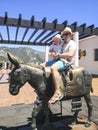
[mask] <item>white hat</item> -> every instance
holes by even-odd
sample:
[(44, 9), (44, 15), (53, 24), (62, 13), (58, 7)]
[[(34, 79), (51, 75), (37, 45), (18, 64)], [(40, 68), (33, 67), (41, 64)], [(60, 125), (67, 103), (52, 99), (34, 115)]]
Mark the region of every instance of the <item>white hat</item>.
[(56, 35), (51, 39), (54, 40), (56, 38), (61, 40), (61, 36), (62, 35), (58, 34)]
[(73, 34), (73, 33), (70, 27), (65, 27), (65, 28), (61, 33), (61, 34), (70, 33), (72, 36)]

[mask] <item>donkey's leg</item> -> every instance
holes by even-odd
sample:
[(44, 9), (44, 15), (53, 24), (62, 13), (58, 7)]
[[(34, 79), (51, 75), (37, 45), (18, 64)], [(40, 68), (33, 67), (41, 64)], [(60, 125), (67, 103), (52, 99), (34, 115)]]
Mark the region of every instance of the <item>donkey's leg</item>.
[(73, 125), (77, 124), (77, 118), (79, 111), (80, 110), (76, 111), (75, 112), (73, 116), (73, 119), (71, 124)]
[(35, 109), (33, 109), (32, 114), (32, 125), (31, 123), (32, 130), (37, 130), (36, 123), (37, 110)]
[(33, 108), (32, 115), (32, 125), (31, 123), (32, 130), (37, 130), (37, 118), (38, 114), (40, 111), (42, 107), (42, 104), (41, 104), (37, 105), (37, 106)]
[(90, 122), (86, 122), (85, 126), (88, 127), (90, 126), (91, 117), (92, 115), (92, 111), (93, 107), (91, 99), (90, 94), (88, 94), (84, 96), (84, 98), (86, 102), (88, 109), (88, 121)]
[(41, 130), (46, 130), (49, 123), (49, 110), (48, 103), (46, 102), (44, 102), (42, 108), (44, 116), (44, 123)]
[(72, 123), (71, 122), (72, 125), (77, 124), (77, 119), (79, 111), (83, 110), (81, 108), (82, 104), (81, 97), (77, 97), (76, 99), (76, 97), (72, 99), (72, 112), (74, 112)]
[(91, 99), (90, 94), (86, 95), (84, 97), (87, 104), (88, 110), (88, 120), (91, 121), (92, 111), (93, 107)]

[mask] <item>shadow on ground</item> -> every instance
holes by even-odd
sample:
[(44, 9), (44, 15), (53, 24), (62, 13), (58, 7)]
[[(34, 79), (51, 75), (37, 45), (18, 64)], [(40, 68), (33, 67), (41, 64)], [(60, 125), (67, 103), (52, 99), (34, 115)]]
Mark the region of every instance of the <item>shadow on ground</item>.
[[(77, 125), (70, 125), (72, 121), (72, 116), (66, 115), (68, 116), (61, 116), (63, 117), (55, 116), (51, 119), (50, 123), (45, 130), (98, 130), (98, 126), (97, 126), (92, 122), (91, 121), (91, 125), (88, 129), (88, 126), (86, 129), (85, 124), (85, 119), (88, 119), (85, 117), (80, 117), (78, 121)], [(30, 122), (26, 125), (17, 126), (15, 127), (16, 126), (12, 127), (8, 127), (0, 126), (0, 130), (33, 130), (30, 124), (31, 120), (31, 118), (28, 118), (28, 122)], [(41, 130), (41, 125), (39, 124), (41, 123), (37, 124), (37, 130)]]
[[(54, 105), (51, 106), (52, 109), (54, 114), (50, 120), (50, 123), (45, 130), (98, 130), (98, 126), (95, 124), (98, 124), (98, 105), (97, 100), (98, 102), (98, 97), (94, 96), (92, 96), (93, 104), (93, 114), (92, 118), (91, 127), (89, 128), (85, 128), (85, 120), (87, 120), (87, 112), (87, 107), (84, 101), (83, 102), (83, 111), (81, 111), (79, 117), (78, 124), (73, 126), (71, 125), (70, 125), (72, 121), (72, 117), (70, 107), (71, 103), (68, 101), (64, 101), (63, 104), (63, 108), (62, 106), (63, 111), (63, 115), (54, 115), (57, 114), (61, 111), (59, 111), (60, 107), (58, 103)], [(31, 114), (33, 110), (34, 106), (34, 104), (18, 104), (16, 105), (4, 107), (0, 107), (0, 130), (32, 130), (31, 125)], [(39, 121), (37, 121), (37, 130), (41, 130), (41, 122)], [(86, 115), (86, 116), (82, 116), (85, 115)]]

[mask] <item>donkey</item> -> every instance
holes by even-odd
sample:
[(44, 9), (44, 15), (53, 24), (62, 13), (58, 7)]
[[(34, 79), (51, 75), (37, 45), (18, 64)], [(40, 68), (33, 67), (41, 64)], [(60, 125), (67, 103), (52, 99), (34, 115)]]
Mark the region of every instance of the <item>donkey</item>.
[[(10, 73), (9, 74), (10, 79), (9, 82), (9, 90), (10, 94), (15, 95), (17, 95), (18, 94), (21, 87), (27, 82), (31, 85), (32, 88), (34, 88), (41, 102), (41, 110), (43, 114), (44, 120), (43, 126), (42, 129), (45, 130), (49, 122), (49, 107), (48, 102), (49, 100), (52, 96), (54, 92), (54, 86), (51, 74), (46, 79), (45, 72), (41, 66), (33, 66), (22, 64), (20, 64), (16, 58), (10, 53), (7, 53), (9, 61), (10, 61), (14, 66)], [(92, 84), (92, 76), (87, 72), (85, 70), (83, 71), (78, 68), (81, 72), (82, 76), (82, 78), (78, 73), (77, 75), (77, 70), (75, 74), (74, 75), (74, 71), (69, 73), (70, 81), (71, 81), (70, 86), (72, 83), (72, 86), (70, 90), (69, 88), (68, 90), (69, 86), (65, 79), (64, 82), (64, 84), (66, 93), (64, 99), (65, 100), (69, 100), (70, 98), (73, 102), (73, 105), (72, 105), (74, 113), (73, 118), (72, 124), (76, 124), (77, 122), (77, 118), (79, 111), (79, 109), (76, 109), (75, 106), (81, 106), (81, 104), (77, 104), (83, 96), (87, 104), (88, 110), (88, 121), (86, 122), (86, 126), (88, 125), (89, 127), (90, 123), (92, 114), (92, 103), (90, 95), (90, 91), (94, 92), (93, 91)], [(36, 117), (38, 113), (37, 110), (40, 108), (37, 108), (33, 111), (32, 116), (32, 126), (33, 130), (37, 129), (36, 128)], [(63, 73), (61, 72), (63, 79), (67, 77), (68, 79), (68, 77), (67, 73), (66, 74), (64, 70)], [(76, 87), (74, 83), (74, 81), (76, 83)], [(78, 78), (73, 78), (76, 77)], [(65, 73), (65, 77), (64, 75)], [(80, 76), (80, 78), (78, 77)], [(74, 76), (75, 75), (77, 76)]]

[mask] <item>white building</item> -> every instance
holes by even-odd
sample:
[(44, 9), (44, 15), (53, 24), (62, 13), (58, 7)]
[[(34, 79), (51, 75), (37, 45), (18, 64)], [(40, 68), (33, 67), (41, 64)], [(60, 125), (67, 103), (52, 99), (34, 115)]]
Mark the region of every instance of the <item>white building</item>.
[(79, 50), (80, 48), (82, 52), (85, 51), (86, 53), (86, 55), (81, 57), (79, 61), (79, 66), (82, 66), (83, 67), (88, 71), (93, 74), (97, 74), (98, 76), (98, 36), (94, 36), (96, 35), (86, 38), (80, 40), (79, 43)]

